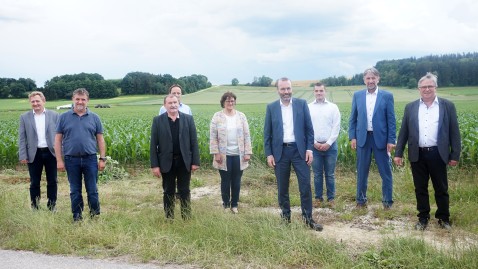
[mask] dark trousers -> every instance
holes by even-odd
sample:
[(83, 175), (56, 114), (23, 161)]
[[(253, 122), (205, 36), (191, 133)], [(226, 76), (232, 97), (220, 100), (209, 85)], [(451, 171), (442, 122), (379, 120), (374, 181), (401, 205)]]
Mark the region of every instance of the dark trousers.
[(367, 197), (368, 177), (373, 153), (382, 181), (382, 204), (385, 206), (392, 206), (393, 202), (393, 181), (391, 159), (387, 152), (387, 148), (381, 149), (377, 148), (374, 140), (373, 133), (368, 133), (366, 142), (363, 147), (357, 147), (356, 151), (357, 153), (357, 185), (356, 198), (357, 204), (367, 204)]
[(162, 183), (163, 189), (163, 199), (165, 214), (167, 218), (174, 218), (175, 197), (176, 185), (177, 184), (178, 193), (181, 205), (181, 215), (183, 219), (187, 219), (191, 217), (190, 194), (190, 183), (191, 173), (186, 168), (183, 159), (180, 157), (173, 159), (171, 170), (166, 173), (161, 173), (163, 179)]
[(28, 163), (28, 166), (30, 178), (30, 194), (31, 204), (32, 208), (38, 208), (39, 204), (38, 204), (41, 197), (41, 189), (40, 184), (43, 168), (45, 167), (46, 178), (47, 182), (47, 206), (50, 210), (56, 205), (57, 197), (57, 174), (56, 159), (49, 150), (48, 147), (44, 149), (38, 149), (36, 153), (35, 158), (32, 163)]
[(221, 193), (223, 204), (224, 208), (237, 207), (238, 205), (241, 183), (241, 180), (243, 172), (240, 168), (240, 156), (236, 155), (237, 156), (227, 156), (226, 163), (227, 171), (219, 170), (221, 178)]
[(65, 167), (70, 187), (70, 192), (71, 208), (74, 220), (82, 220), (82, 213), (84, 209), (84, 203), (82, 193), (82, 181), (84, 181), (87, 197), (88, 204), (90, 211), (90, 216), (92, 217), (100, 214), (100, 205), (97, 185), (98, 177), (98, 163), (96, 154), (86, 155), (81, 157), (67, 156), (64, 157)]
[(304, 159), (302, 159), (296, 145), (283, 147), (281, 159), (276, 163), (275, 170), (275, 174), (277, 179), (278, 191), (278, 199), (279, 205), (282, 211), (282, 217), (289, 220), (291, 215), (289, 192), (289, 185), (291, 169), (291, 165), (293, 166), (297, 176), (300, 195), (302, 215), (305, 221), (310, 221), (312, 218), (312, 198), (310, 178), (310, 169)]
[(437, 210), (434, 216), (438, 219), (449, 221), (450, 214), (449, 209), (449, 197), (448, 190), (447, 169), (446, 165), (440, 157), (438, 150), (435, 148), (431, 151), (420, 151), (419, 156), (419, 161), (411, 163), (411, 166), (415, 189), (417, 204), (418, 215), (419, 219), (430, 219), (430, 206), (428, 188), (428, 183), (430, 177), (431, 179), (435, 194), (435, 199), (437, 206)]

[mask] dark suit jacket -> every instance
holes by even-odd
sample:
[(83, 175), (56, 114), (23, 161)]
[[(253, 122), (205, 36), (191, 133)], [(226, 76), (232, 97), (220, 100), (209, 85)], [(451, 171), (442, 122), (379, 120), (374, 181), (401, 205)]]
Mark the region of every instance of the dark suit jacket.
[[(394, 100), (393, 96), (390, 92), (380, 89), (379, 88), (372, 118), (373, 136), (377, 148), (382, 149), (386, 148), (386, 144), (395, 144), (396, 136), (396, 122), (394, 108)], [(349, 140), (356, 139), (357, 141), (357, 146), (362, 147), (365, 145), (367, 137), (367, 119), (366, 96), (367, 89), (354, 92), (352, 103), (352, 108), (349, 120), (349, 132), (348, 130)]]
[[(456, 109), (453, 103), (443, 98), (438, 98), (439, 106), (439, 116), (437, 146), (441, 159), (447, 164), (451, 160), (459, 161), (461, 150), (461, 140), (456, 112)], [(403, 119), (395, 151), (395, 157), (403, 157), (405, 145), (408, 140), (408, 158), (410, 162), (416, 162), (419, 158), (419, 128), (418, 117), (420, 100), (416, 100), (416, 101), (409, 103), (405, 108)]]
[[(24, 113), (20, 116), (19, 135), (18, 145), (19, 149), (19, 160), (27, 160), (30, 164), (34, 161), (37, 150), (38, 142), (38, 138), (34, 116), (32, 110)], [(46, 109), (45, 112), (45, 131), (46, 141), (49, 149), (51, 153), (55, 156), (54, 149), (54, 140), (56, 132), (56, 125), (58, 121), (59, 117), (58, 113), (54, 111)]]
[[(278, 162), (281, 158), (283, 143), (283, 133), (284, 135), (281, 109), (279, 100), (278, 100), (267, 105), (264, 129), (264, 150), (266, 156), (273, 155), (275, 162)], [(313, 148), (314, 133), (308, 106), (305, 100), (302, 99), (292, 98), (293, 116), (294, 131), (297, 147), (301, 157), (305, 160), (305, 156), (306, 150), (312, 150)]]
[[(173, 159), (173, 148), (172, 137), (170, 129), (168, 115), (166, 112), (161, 115), (154, 117), (151, 130), (150, 155), (151, 168), (159, 167), (162, 173), (166, 173), (170, 171)], [(197, 139), (197, 134), (195, 124), (192, 116), (179, 112), (179, 139), (181, 155), (184, 161), (187, 170), (189, 173), (191, 169), (191, 165), (200, 165), (199, 151)]]

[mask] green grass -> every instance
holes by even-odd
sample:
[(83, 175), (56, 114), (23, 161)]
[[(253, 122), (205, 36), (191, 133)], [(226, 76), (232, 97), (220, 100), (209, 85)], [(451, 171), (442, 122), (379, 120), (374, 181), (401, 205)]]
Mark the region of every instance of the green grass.
[[(225, 214), (221, 206), (219, 193), (200, 197), (192, 201), (193, 217), (190, 221), (181, 221), (178, 206), (176, 210), (177, 219), (169, 221), (164, 218), (161, 201), (162, 195), (160, 180), (153, 178), (147, 168), (132, 170), (129, 179), (107, 182), (99, 185), (102, 214), (95, 220), (86, 219), (81, 223), (73, 223), (71, 219), (68, 184), (64, 173), (59, 175), (59, 190), (58, 213), (52, 214), (43, 207), (40, 211), (30, 211), (28, 197), (28, 174), (25, 168), (4, 171), (0, 176), (0, 248), (19, 249), (51, 254), (61, 254), (99, 258), (127, 257), (136, 262), (158, 262), (162, 264), (191, 264), (207, 268), (435, 268), (475, 268), (478, 264), (478, 245), (467, 249), (459, 243), (450, 243), (447, 249), (436, 248), (417, 236), (384, 237), (375, 244), (364, 241), (351, 245), (344, 242), (332, 240), (308, 229), (300, 220), (300, 213), (293, 213), (293, 221), (289, 226), (282, 223), (276, 210), (277, 204), (275, 180), (271, 170), (260, 166), (253, 166), (244, 173), (239, 215)], [(448, 237), (462, 240), (462, 233), (470, 233), (472, 240), (476, 240), (478, 218), (472, 213), (478, 211), (478, 187), (474, 183), (475, 173), (453, 170), (451, 174), (450, 186), (452, 219), (455, 229), (450, 236), (433, 230), (426, 233), (435, 233), (434, 237)], [(412, 183), (405, 169), (394, 173), (395, 185), (395, 208), (390, 212), (374, 210), (374, 225), (382, 225), (383, 232), (387, 233), (386, 221), (408, 219), (410, 227), (415, 220), (414, 200)], [(352, 225), (365, 216), (367, 212), (348, 210), (354, 203), (354, 173), (337, 171), (337, 207), (335, 216), (315, 216), (325, 225), (324, 233), (330, 232), (335, 222)], [(219, 185), (218, 171), (204, 170), (192, 175), (198, 187), (214, 187)], [(372, 171), (369, 186), (370, 207), (380, 204), (381, 190), (377, 171)], [(291, 180), (291, 206), (299, 206), (300, 202), (295, 176)], [(45, 198), (45, 185), (42, 189)]]

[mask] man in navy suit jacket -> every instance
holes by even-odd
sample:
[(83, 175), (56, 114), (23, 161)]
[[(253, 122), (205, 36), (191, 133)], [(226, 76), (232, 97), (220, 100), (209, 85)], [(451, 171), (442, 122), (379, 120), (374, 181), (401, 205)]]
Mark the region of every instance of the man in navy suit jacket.
[(437, 209), (435, 216), (438, 220), (440, 226), (445, 229), (451, 229), (450, 219), (447, 171), (446, 165), (457, 166), (461, 150), (461, 140), (455, 106), (452, 102), (436, 96), (437, 77), (429, 72), (418, 81), (418, 88), (421, 95), (420, 99), (408, 104), (405, 109), (396, 149), (394, 161), (396, 165), (403, 165), (403, 156), (405, 145), (408, 140), (408, 156), (411, 166), (417, 202), (418, 215), (419, 220), (415, 227), (418, 231), (426, 229), (430, 215), (430, 207), (428, 191), (428, 182), (430, 177), (433, 184)]
[(276, 81), (277, 89), (280, 99), (267, 105), (266, 116), (264, 128), (264, 148), (268, 165), (274, 168), (278, 187), (278, 201), (282, 212), (281, 215), (284, 220), (289, 223), (291, 218), (290, 202), (289, 195), (289, 184), (291, 168), (291, 163), (297, 175), (301, 202), (302, 216), (306, 224), (311, 228), (317, 231), (321, 231), (323, 229), (321, 225), (315, 222), (312, 217), (312, 197), (310, 181), (310, 166), (313, 160), (313, 155), (312, 151), (313, 145), (314, 133), (309, 111), (306, 101), (302, 99), (292, 98), (292, 90), (291, 81), (287, 78), (282, 78)]
[(29, 94), (29, 100), (32, 108), (33, 109), (21, 115), (19, 129), (19, 159), (22, 164), (28, 164), (30, 179), (30, 191), (31, 205), (33, 209), (38, 209), (41, 192), (40, 184), (43, 167), (45, 168), (47, 183), (47, 206), (50, 210), (54, 211), (57, 199), (57, 171), (55, 154), (54, 149), (54, 142), (56, 126), (60, 115), (54, 111), (46, 110), (44, 106), (46, 101), (45, 97), (42, 92), (34, 91)]
[(396, 135), (396, 122), (394, 108), (394, 99), (391, 93), (378, 88), (380, 77), (378, 70), (374, 68), (369, 68), (364, 71), (363, 78), (367, 88), (363, 90), (355, 92), (353, 96), (352, 108), (349, 120), (349, 129), (348, 133), (352, 149), (357, 151), (357, 185), (356, 200), (358, 208), (366, 207), (367, 199), (367, 190), (368, 178), (372, 154), (373, 153), (382, 181), (382, 202), (385, 209), (390, 209), (393, 203), (392, 193), (393, 189), (393, 183), (391, 167), (391, 151), (395, 145)]

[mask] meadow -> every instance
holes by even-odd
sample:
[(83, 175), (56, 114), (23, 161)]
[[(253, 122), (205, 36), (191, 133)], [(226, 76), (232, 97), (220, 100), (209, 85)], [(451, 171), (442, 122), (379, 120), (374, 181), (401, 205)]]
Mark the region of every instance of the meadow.
[[(185, 222), (179, 219), (169, 222), (163, 217), (160, 181), (151, 176), (149, 170), (149, 137), (152, 118), (156, 116), (163, 101), (162, 96), (122, 96), (115, 99), (90, 100), (91, 110), (99, 114), (104, 124), (108, 155), (124, 172), (121, 180), (103, 180), (99, 187), (103, 214), (99, 219), (85, 221), (78, 225), (71, 222), (68, 185), (65, 173), (59, 175), (59, 199), (58, 212), (52, 215), (46, 210), (31, 212), (28, 199), (28, 173), (25, 166), (18, 165), (17, 154), (18, 119), (20, 114), (29, 109), (28, 100), (0, 100), (0, 184), (0, 248), (29, 250), (45, 253), (105, 258), (209, 268), (470, 268), (478, 268), (478, 187), (476, 183), (478, 156), (478, 107), (478, 88), (440, 88), (437, 95), (454, 101), (458, 111), (463, 144), (462, 158), (459, 167), (450, 169), (450, 201), (454, 230), (449, 234), (432, 225), (428, 231), (421, 233), (413, 230), (416, 212), (411, 172), (408, 166), (394, 169), (394, 209), (386, 212), (380, 209), (381, 187), (379, 174), (373, 166), (369, 184), (370, 207), (365, 210), (354, 210), (355, 180), (355, 154), (350, 149), (346, 132), (352, 92), (363, 87), (329, 87), (328, 99), (338, 104), (342, 117), (337, 174), (337, 206), (335, 210), (324, 208), (314, 210), (314, 216), (326, 227), (322, 233), (314, 233), (300, 223), (298, 208), (300, 201), (295, 178), (291, 178), (291, 204), (295, 207), (293, 223), (287, 226), (280, 222), (277, 209), (275, 178), (272, 170), (266, 167), (262, 141), (262, 134), (266, 104), (278, 98), (275, 88), (262, 88), (219, 86), (182, 97), (183, 102), (191, 106), (197, 126), (201, 158), (201, 169), (192, 177), (193, 199), (193, 220)], [(215, 112), (220, 110), (219, 97), (229, 89), (237, 95), (237, 109), (245, 113), (251, 127), (254, 154), (251, 167), (244, 172), (240, 205), (241, 214), (236, 215), (226, 214), (221, 210), (218, 173), (212, 169), (208, 143), (210, 119)], [(398, 130), (405, 104), (418, 98), (418, 90), (390, 89), (394, 93)], [(308, 84), (296, 83), (293, 95), (310, 101), (314, 98)], [(70, 101), (47, 102), (47, 108), (53, 109)], [(94, 109), (94, 104), (109, 104), (111, 108)]]

